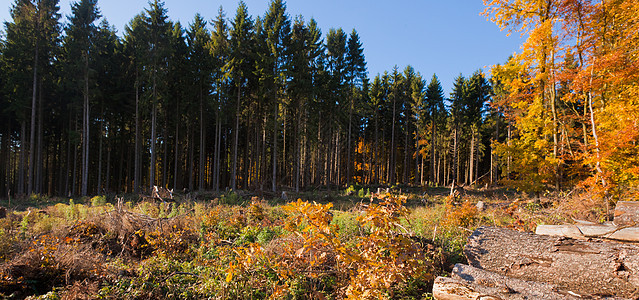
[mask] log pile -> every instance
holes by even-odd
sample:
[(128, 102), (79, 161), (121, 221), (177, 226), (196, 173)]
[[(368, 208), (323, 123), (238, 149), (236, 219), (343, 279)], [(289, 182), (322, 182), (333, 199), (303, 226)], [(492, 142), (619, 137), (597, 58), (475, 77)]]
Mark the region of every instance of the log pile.
[(639, 228), (634, 226), (639, 222), (639, 203), (620, 203), (615, 213), (615, 222), (611, 224), (588, 224), (541, 226), (537, 228), (537, 233), (542, 233), (547, 235), (520, 232), (496, 227), (481, 227), (470, 236), (464, 252), (469, 265), (456, 265), (450, 277), (440, 277), (436, 279), (433, 290), (433, 296), (439, 300), (487, 299), (639, 299), (639, 244), (614, 242), (609, 240), (632, 241), (639, 241)]
[(567, 225), (539, 225), (536, 229), (536, 234), (556, 236), (562, 236), (577, 239), (588, 239), (592, 238), (605, 239), (629, 242), (639, 242), (639, 227), (636, 226), (639, 224), (639, 202), (633, 201), (619, 201), (616, 206), (614, 214), (614, 220), (612, 223), (600, 224), (576, 220), (577, 224)]

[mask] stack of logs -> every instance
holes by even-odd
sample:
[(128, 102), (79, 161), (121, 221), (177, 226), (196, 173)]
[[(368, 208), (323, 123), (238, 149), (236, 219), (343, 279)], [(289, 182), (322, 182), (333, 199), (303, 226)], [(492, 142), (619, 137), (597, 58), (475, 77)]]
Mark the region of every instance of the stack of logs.
[(631, 242), (639, 242), (639, 202), (619, 202), (615, 211), (615, 222), (601, 225), (583, 222), (573, 225), (540, 225), (537, 229), (537, 234), (520, 232), (502, 228), (490, 227), (481, 227), (472, 234), (464, 250), (469, 265), (456, 265), (450, 277), (438, 277), (435, 282), (433, 292), (435, 299), (445, 300), (480, 299), (486, 300), (501, 299), (639, 299), (639, 245)]

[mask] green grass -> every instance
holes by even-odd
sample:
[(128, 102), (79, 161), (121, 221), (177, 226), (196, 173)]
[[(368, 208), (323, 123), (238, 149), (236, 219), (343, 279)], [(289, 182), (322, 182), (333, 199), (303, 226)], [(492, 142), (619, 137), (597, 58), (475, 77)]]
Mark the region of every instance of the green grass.
[[(276, 292), (289, 299), (307, 299), (321, 294), (328, 299), (342, 298), (349, 278), (334, 259), (322, 260), (322, 265), (312, 267), (322, 271), (315, 273), (304, 271), (310, 266), (304, 255), (325, 249), (325, 244), (307, 245), (303, 239), (305, 235), (304, 226), (291, 229), (289, 225), (295, 217), (282, 208), (288, 202), (298, 199), (325, 204), (333, 203), (331, 224), (336, 225), (335, 236), (354, 251), (358, 251), (359, 244), (371, 233), (370, 227), (363, 226), (360, 219), (369, 205), (381, 201), (370, 196), (378, 188), (369, 186), (354, 186), (343, 190), (311, 190), (296, 194), (291, 192), (287, 202), (278, 197), (263, 199), (244, 191), (200, 195), (197, 200), (177, 194), (175, 203), (140, 201), (136, 195), (124, 195), (124, 211), (118, 211), (116, 199), (105, 196), (76, 199), (43, 197), (35, 195), (19, 201), (13, 199), (7, 217), (0, 222), (0, 298), (22, 298), (31, 295), (49, 299), (73, 295), (106, 298), (198, 299), (211, 296), (216, 299), (263, 299)], [(473, 190), (452, 202), (448, 198), (448, 189), (435, 187), (424, 190), (408, 187), (394, 187), (393, 191), (406, 197), (407, 216), (403, 218), (397, 232), (408, 236), (414, 243), (428, 250), (424, 263), (432, 265), (435, 275), (447, 274), (454, 263), (465, 261), (462, 251), (470, 231), (481, 225), (530, 228), (533, 224), (559, 222), (567, 217), (557, 213), (563, 202), (546, 205), (524, 199), (511, 203), (506, 200), (524, 197), (496, 191)], [(407, 299), (428, 297), (432, 281), (409, 280), (392, 286), (393, 293)], [(156, 219), (155, 223), (145, 227), (126, 223), (127, 218)], [(474, 203), (481, 200), (488, 203), (490, 208), (483, 212), (473, 211)], [(24, 270), (19, 277), (15, 270), (18, 265)], [(452, 203), (470, 201), (467, 207)]]

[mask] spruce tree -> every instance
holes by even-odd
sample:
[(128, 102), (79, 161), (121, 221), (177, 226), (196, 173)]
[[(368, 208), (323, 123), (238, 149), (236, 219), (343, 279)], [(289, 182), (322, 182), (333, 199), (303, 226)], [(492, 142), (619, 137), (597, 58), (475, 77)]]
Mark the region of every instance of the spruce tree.
[(68, 57), (68, 62), (71, 66), (71, 74), (78, 74), (81, 84), (78, 88), (78, 93), (82, 99), (82, 145), (81, 190), (80, 194), (85, 197), (88, 193), (88, 188), (90, 156), (90, 137), (91, 115), (90, 90), (91, 85), (90, 80), (90, 73), (93, 62), (93, 45), (97, 29), (95, 22), (101, 17), (97, 4), (97, 0), (81, 0), (71, 5), (72, 14), (69, 19), (70, 23), (66, 30), (65, 46)]
[(204, 189), (204, 175), (205, 164), (204, 160), (206, 149), (206, 129), (205, 124), (209, 92), (211, 84), (210, 79), (212, 75), (211, 64), (211, 60), (207, 46), (210, 38), (210, 34), (206, 28), (207, 24), (199, 14), (196, 15), (187, 33), (187, 41), (189, 52), (189, 59), (191, 72), (194, 85), (194, 91), (196, 91), (196, 97), (199, 101), (199, 139), (198, 188), (200, 191)]
[(436, 146), (436, 140), (438, 121), (440, 115), (444, 110), (444, 94), (439, 79), (434, 73), (425, 91), (426, 105), (426, 114), (428, 114), (421, 119), (425, 121), (430, 120), (430, 132), (431, 142), (429, 176), (430, 183), (435, 184), (436, 172), (435, 163), (437, 159)]
[(239, 137), (239, 128), (243, 90), (247, 83), (247, 78), (252, 70), (251, 45), (251, 40), (253, 33), (253, 22), (248, 13), (248, 9), (245, 3), (241, 1), (238, 6), (234, 20), (231, 22), (230, 39), (230, 54), (228, 63), (225, 68), (235, 84), (236, 99), (235, 106), (235, 117), (233, 149), (233, 156), (231, 182), (231, 188), (236, 190), (237, 186), (238, 157)]

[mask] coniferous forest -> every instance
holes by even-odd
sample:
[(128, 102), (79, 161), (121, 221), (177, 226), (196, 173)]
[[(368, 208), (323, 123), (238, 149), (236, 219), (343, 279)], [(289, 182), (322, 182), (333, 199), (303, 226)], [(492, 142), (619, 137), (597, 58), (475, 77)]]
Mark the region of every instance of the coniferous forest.
[(315, 21), (288, 15), (283, 1), (273, 1), (264, 16), (248, 16), (246, 4), (240, 2), (233, 17), (227, 17), (222, 9), (211, 23), (198, 14), (189, 25), (171, 22), (162, 1), (154, 1), (128, 24), (121, 38), (100, 14), (97, 1), (75, 2), (68, 20), (63, 28), (57, 1), (15, 1), (11, 10), (13, 21), (5, 23), (6, 35), (2, 45), (2, 153), (1, 170), (2, 194), (86, 195), (117, 191), (139, 193), (155, 185), (188, 190), (250, 189), (257, 190), (301, 189), (312, 186), (343, 186), (349, 184), (447, 184), (453, 181), (471, 183), (480, 179), (496, 181), (499, 163), (491, 159), (491, 140), (503, 140), (506, 130), (497, 113), (489, 114), (490, 86), (487, 76), (479, 71), (468, 77), (459, 76), (449, 100), (435, 75), (425, 77), (408, 65), (368, 78), (362, 43), (355, 29), (348, 33), (339, 28), (323, 34)]

